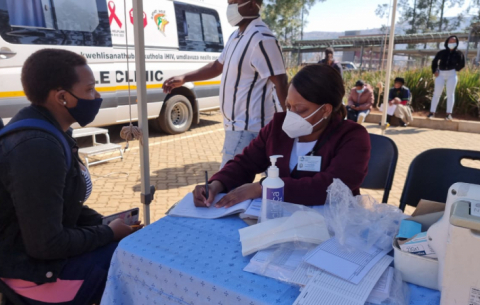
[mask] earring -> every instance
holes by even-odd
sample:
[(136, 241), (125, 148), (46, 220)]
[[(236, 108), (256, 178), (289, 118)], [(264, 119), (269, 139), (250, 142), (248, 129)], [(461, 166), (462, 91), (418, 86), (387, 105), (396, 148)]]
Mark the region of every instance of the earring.
[(67, 102), (65, 101), (62, 103), (65, 105), (67, 105)]

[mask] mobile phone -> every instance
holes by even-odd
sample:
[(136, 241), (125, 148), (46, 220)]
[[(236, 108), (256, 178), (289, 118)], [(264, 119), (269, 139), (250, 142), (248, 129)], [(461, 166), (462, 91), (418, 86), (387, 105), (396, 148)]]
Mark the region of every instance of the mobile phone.
[(133, 209), (122, 212), (103, 217), (102, 222), (102, 224), (107, 225), (108, 225), (113, 221), (117, 219), (123, 219), (126, 225), (133, 225), (138, 221), (139, 217), (139, 208), (135, 208)]

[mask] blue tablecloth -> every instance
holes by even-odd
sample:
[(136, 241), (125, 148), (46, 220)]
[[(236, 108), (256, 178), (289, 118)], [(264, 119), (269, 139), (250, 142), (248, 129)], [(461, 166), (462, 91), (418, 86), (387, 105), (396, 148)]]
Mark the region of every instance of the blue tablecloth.
[[(245, 227), (245, 223), (237, 217), (231, 217), (215, 220), (166, 217), (122, 240), (112, 260), (105, 292), (101, 304), (123, 304), (127, 305), (138, 304), (146, 305), (155, 304), (189, 304), (193, 305), (206, 304), (227, 305), (292, 304), (299, 294), (299, 288), (271, 279), (242, 271), (252, 257), (242, 257), (238, 229)], [(411, 304), (426, 305), (438, 305), (440, 300), (440, 292), (411, 285)]]

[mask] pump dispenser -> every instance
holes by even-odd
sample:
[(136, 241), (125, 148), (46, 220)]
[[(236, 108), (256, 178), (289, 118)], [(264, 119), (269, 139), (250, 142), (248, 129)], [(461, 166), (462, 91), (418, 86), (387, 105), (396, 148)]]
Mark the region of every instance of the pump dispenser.
[(279, 169), (276, 164), (278, 158), (284, 158), (280, 155), (275, 155), (270, 157), (271, 165), (268, 169), (268, 177), (262, 181), (262, 187), (263, 191), (262, 200), (262, 209), (261, 218), (267, 220), (267, 200), (276, 201), (284, 201), (284, 184), (283, 180), (279, 176)]
[(264, 180), (266, 180), (269, 178), (278, 178), (279, 176), (279, 170), (277, 166), (276, 165), (278, 158), (283, 158), (283, 156), (279, 155), (275, 155), (270, 157), (271, 165), (268, 170), (268, 178)]

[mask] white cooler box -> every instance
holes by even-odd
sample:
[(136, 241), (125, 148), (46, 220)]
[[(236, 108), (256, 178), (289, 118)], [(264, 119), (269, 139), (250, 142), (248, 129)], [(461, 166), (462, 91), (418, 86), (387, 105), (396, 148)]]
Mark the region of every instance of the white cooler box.
[[(404, 281), (414, 284), (432, 289), (439, 290), (438, 283), (438, 268), (439, 264), (437, 259), (430, 258), (414, 254), (407, 252), (401, 251), (396, 238), (393, 242), (394, 254), (394, 263), (395, 267), (401, 274)], [(422, 232), (427, 231), (430, 226), (441, 218), (444, 212), (435, 213), (412, 217), (408, 219), (422, 224)]]

